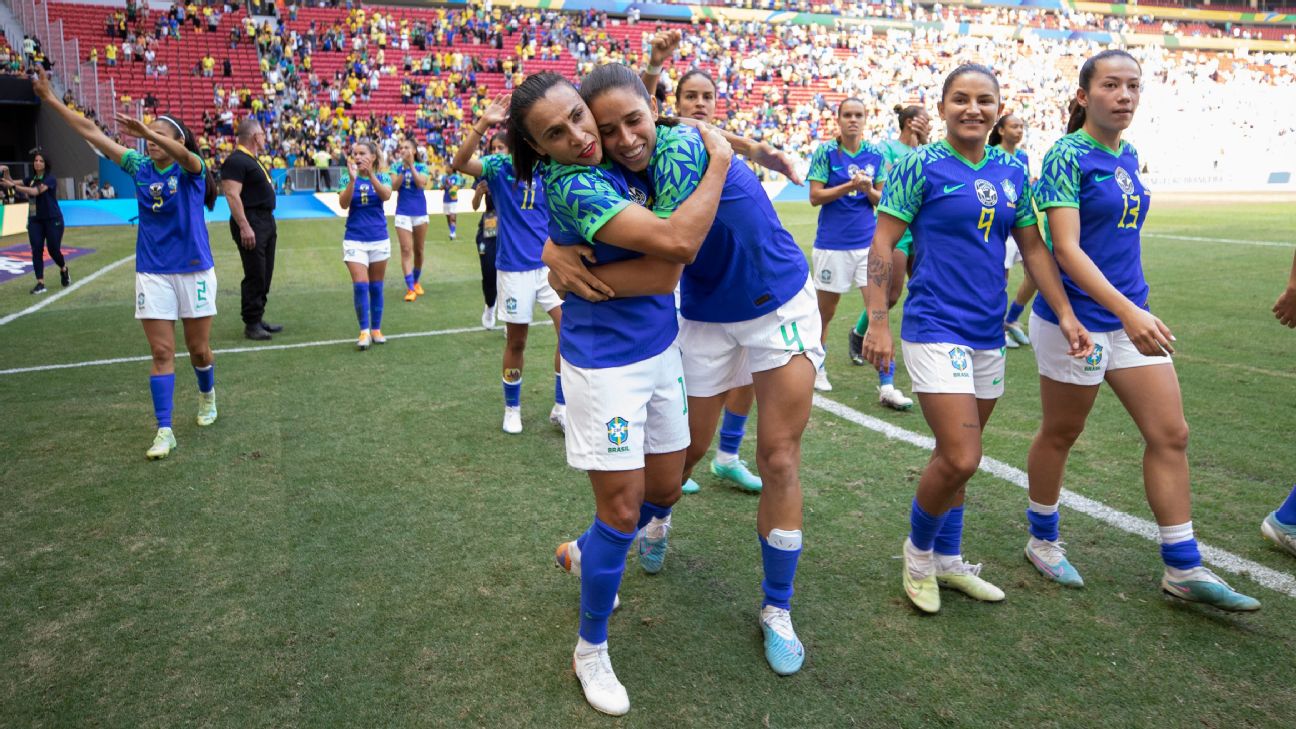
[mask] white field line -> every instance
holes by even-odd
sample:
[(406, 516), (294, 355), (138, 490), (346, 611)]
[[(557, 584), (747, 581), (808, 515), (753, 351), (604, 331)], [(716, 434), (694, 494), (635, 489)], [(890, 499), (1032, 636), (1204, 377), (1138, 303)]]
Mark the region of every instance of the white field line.
[[(15, 313), (0, 318), (0, 327), (23, 316), (37, 311), (68, 295), (106, 273), (122, 265), (135, 259), (136, 255), (132, 254), (95, 271), (87, 276), (74, 281), (72, 285), (57, 292), (44, 297), (35, 304)], [(57, 266), (53, 270), (58, 271)]]
[[(1265, 587), (1291, 597), (1296, 597), (1296, 577), (1246, 559), (1222, 549), (1199, 543), (1199, 548), (1204, 560), (1228, 572), (1246, 576)], [(1119, 511), (1094, 500), (1064, 489), (1061, 496), (1061, 504), (1069, 509), (1084, 514), (1115, 528), (1155, 542), (1159, 540), (1156, 523)], [(816, 394), (814, 398), (814, 405), (843, 419), (879, 433), (888, 438), (901, 441), (926, 450), (934, 449), (934, 438), (903, 429), (883, 420), (865, 414), (845, 405)], [(1019, 469), (989, 457), (982, 457), (980, 470), (1025, 489), (1028, 485), (1027, 474)]]
[[(15, 368), (0, 370), (0, 376), (57, 370), (150, 361), (150, 356), (125, 357)], [(236, 347), (212, 350), (214, 354), (220, 355), (285, 350), (347, 344), (354, 344), (355, 338), (324, 340), (286, 344)], [(388, 340), (463, 334), (486, 331), (479, 326), (386, 335)], [(535, 322), (530, 326), (552, 326), (552, 321), (547, 320)], [(176, 352), (176, 359), (189, 357), (187, 352)]]
[(1296, 243), (1292, 242), (1270, 241), (1263, 241), (1243, 239), (1201, 237), (1143, 232), (1143, 237), (1206, 243), (1217, 243), (1237, 245), (1247, 245), (1265, 247), (1289, 248), (1296, 247)]

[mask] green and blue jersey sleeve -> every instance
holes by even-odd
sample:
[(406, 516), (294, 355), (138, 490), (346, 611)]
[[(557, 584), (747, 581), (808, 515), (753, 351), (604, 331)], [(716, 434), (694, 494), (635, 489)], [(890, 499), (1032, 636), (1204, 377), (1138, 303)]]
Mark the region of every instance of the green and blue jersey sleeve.
[(816, 181), (827, 184), (829, 177), (830, 167), (830, 163), (828, 158), (830, 149), (828, 144), (820, 144), (813, 152), (811, 158), (810, 166), (806, 176), (806, 182)]
[(1081, 170), (1078, 149), (1065, 138), (1054, 144), (1045, 156), (1042, 165), (1041, 177), (1038, 183), (1037, 202), (1039, 209), (1043, 210), (1054, 207), (1065, 207), (1078, 208), (1080, 203), (1080, 188)]
[(665, 218), (674, 213), (699, 185), (707, 167), (709, 159), (700, 135), (690, 128), (682, 126), (670, 127), (657, 126), (657, 143), (650, 161), (650, 171), (655, 189), (653, 211), (658, 217)]
[(504, 159), (503, 155), (497, 154), (491, 154), (481, 158), (482, 170), (479, 178), (483, 180), (490, 181), (499, 175), (504, 165)]
[(127, 150), (122, 158), (119, 166), (129, 175), (133, 177), (137, 174), (140, 168), (149, 161), (147, 157), (134, 150)]
[(888, 181), (884, 188), (878, 210), (905, 221), (911, 223), (921, 208), (926, 194), (927, 184), (921, 154), (909, 154), (894, 165), (888, 175)]
[(551, 219), (559, 231), (578, 234), (584, 241), (592, 244), (598, 231), (617, 214), (630, 205), (631, 201), (620, 195), (614, 187), (593, 168), (574, 165), (551, 165), (546, 173), (545, 190), (551, 214)]

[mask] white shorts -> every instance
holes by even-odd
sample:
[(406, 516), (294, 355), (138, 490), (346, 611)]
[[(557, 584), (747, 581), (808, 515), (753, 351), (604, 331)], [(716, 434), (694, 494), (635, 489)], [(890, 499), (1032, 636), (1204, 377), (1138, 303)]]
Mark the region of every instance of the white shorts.
[(176, 320), (207, 317), (216, 315), (217, 278), (215, 268), (199, 272), (175, 274), (136, 273), (136, 319)]
[(979, 399), (997, 399), (1003, 395), (1006, 360), (1004, 349), (974, 350), (964, 345), (948, 343), (917, 343), (902, 340), (903, 361), (911, 379), (913, 392), (936, 394), (970, 394)]
[(1032, 312), (1029, 323), (1029, 331), (1040, 375), (1058, 382), (1079, 385), (1099, 385), (1107, 372), (1127, 368), (1173, 363), (1170, 356), (1148, 356), (1139, 352), (1123, 329), (1107, 332), (1089, 332), (1094, 344), (1094, 352), (1087, 358), (1073, 358), (1067, 354), (1069, 346), (1059, 327)]
[(643, 468), (645, 455), (677, 452), (690, 444), (686, 393), (679, 349), (673, 344), (661, 353), (646, 360), (618, 367), (585, 369), (561, 360), (561, 372), (566, 403), (566, 427), (565, 444), (568, 463), (573, 468), (589, 471), (622, 471)]
[(401, 230), (412, 231), (416, 227), (422, 225), (427, 225), (429, 222), (429, 216), (425, 215), (416, 216), (398, 215), (394, 215), (394, 227)]
[(1006, 252), (1005, 250), (1004, 269), (1006, 270), (1010, 269), (1017, 263), (1023, 261), (1023, 258), (1017, 243), (1014, 237), (1010, 235), (1005, 242)]
[(529, 271), (515, 272), (497, 271), (497, 297), (496, 312), (498, 320), (508, 323), (521, 324), (530, 324), (533, 319), (533, 308), (538, 303), (545, 313), (561, 305), (562, 301), (549, 284), (547, 266)]
[(690, 393), (696, 397), (711, 397), (752, 382), (752, 373), (780, 368), (800, 353), (806, 355), (816, 369), (823, 363), (825, 354), (820, 342), (821, 325), (816, 298), (811, 282), (808, 278), (803, 289), (778, 309), (751, 320), (727, 323), (705, 322), (683, 319), (678, 341), (683, 355), (683, 366)]
[(388, 260), (391, 256), (391, 243), (389, 239), (378, 241), (366, 242), (343, 240), (344, 262), (368, 265)]
[(817, 290), (833, 293), (844, 293), (851, 290), (865, 287), (867, 283), (868, 248), (845, 250), (827, 250), (812, 248), (812, 279)]

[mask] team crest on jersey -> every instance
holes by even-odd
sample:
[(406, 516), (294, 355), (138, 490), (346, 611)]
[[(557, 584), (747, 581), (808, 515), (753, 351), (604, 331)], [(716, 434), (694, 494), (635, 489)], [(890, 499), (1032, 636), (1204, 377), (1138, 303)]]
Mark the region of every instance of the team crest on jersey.
[(616, 446), (620, 446), (626, 443), (629, 437), (629, 425), (626, 420), (618, 416), (613, 418), (607, 422), (607, 435), (609, 442)]
[(977, 179), (974, 183), (975, 192), (979, 200), (984, 207), (994, 207), (998, 201), (998, 194), (994, 184), (982, 179)]
[(143, 310), (145, 305), (145, 293), (139, 293), (137, 297), (137, 310)]
[(1127, 195), (1132, 195), (1134, 192), (1134, 185), (1131, 176), (1121, 167), (1117, 167), (1114, 174), (1117, 185), (1122, 192)]
[(647, 193), (639, 188), (631, 186), (628, 191), (631, 201), (640, 206), (645, 207), (648, 205), (648, 197)]
[(168, 178), (167, 182), (167, 186), (169, 193), (174, 195), (176, 193), (178, 186), (178, 177), (174, 176)]
[(968, 359), (966, 351), (959, 347), (955, 347), (950, 350), (948, 354), (950, 358), (952, 368), (956, 371), (956, 376), (961, 373), (965, 373), (968, 366)]
[(517, 299), (513, 297), (506, 298), (505, 306), (506, 312), (510, 314), (517, 314), (518, 304)]
[(1018, 196), (1015, 186), (1010, 179), (1004, 179), (1001, 183), (1002, 189), (1009, 204), (1014, 204), (1017, 202)]
[(156, 199), (161, 197), (163, 190), (163, 183), (159, 182), (153, 182), (155, 183), (150, 183), (148, 188), (150, 196)]
[(1094, 344), (1093, 352), (1085, 358), (1086, 367), (1084, 371), (1096, 371), (1101, 364), (1103, 357), (1103, 346), (1100, 344)]
[(832, 270), (824, 268), (826, 269), (821, 270), (820, 275), (821, 282), (826, 284), (831, 283), (832, 279)]

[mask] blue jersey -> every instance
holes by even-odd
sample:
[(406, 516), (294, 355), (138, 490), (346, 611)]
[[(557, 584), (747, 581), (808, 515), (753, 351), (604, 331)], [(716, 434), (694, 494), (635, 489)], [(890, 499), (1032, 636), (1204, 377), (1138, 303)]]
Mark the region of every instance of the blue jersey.
[(918, 343), (954, 343), (982, 350), (1004, 347), (1003, 317), (1006, 306), (1006, 279), (1003, 266), (1009, 230), (1037, 224), (1030, 187), (1021, 164), (996, 148), (986, 147), (982, 161), (973, 165), (943, 141), (922, 147), (900, 161), (891, 172), (878, 210), (908, 222), (913, 236), (913, 272), (902, 320), (902, 339)]
[[(735, 322), (751, 320), (777, 309), (802, 290), (810, 272), (804, 255), (781, 222), (758, 179), (748, 166), (736, 160), (729, 168), (715, 220), (693, 263), (685, 267), (681, 280), (681, 314), (690, 321)], [(660, 217), (669, 217), (696, 188), (707, 168), (708, 157), (701, 139), (692, 127), (682, 126), (657, 126), (657, 140), (649, 168), (655, 199), (652, 210)]]
[[(897, 139), (889, 139), (881, 142), (878, 146), (884, 160), (883, 171), (884, 179), (889, 176), (894, 167), (899, 161), (913, 152), (917, 148), (912, 148)], [(909, 256), (912, 250), (912, 233), (907, 228), (905, 232), (894, 248)]]
[[(678, 328), (673, 295), (661, 295), (620, 298), (594, 303), (569, 292), (564, 300), (559, 343), (562, 358), (574, 365), (586, 368), (604, 368), (622, 366), (645, 360), (665, 351), (676, 339)], [(648, 194), (636, 178), (609, 164), (590, 166), (548, 164), (543, 179), (547, 202), (550, 211), (549, 236), (560, 245), (591, 244), (599, 264), (639, 258), (642, 254), (613, 246), (598, 240), (598, 232), (612, 218), (636, 200), (648, 203)]]
[[(1133, 145), (1122, 142), (1119, 152), (1108, 149), (1081, 129), (1060, 139), (1046, 154), (1038, 187), (1038, 202), (1041, 210), (1057, 207), (1078, 208), (1080, 217), (1079, 245), (1112, 285), (1139, 308), (1148, 309), (1149, 288), (1142, 270), (1140, 232), (1150, 206), (1150, 194), (1138, 178), (1139, 160)], [(1062, 272), (1061, 278), (1076, 316), (1085, 327), (1097, 333), (1122, 329), (1120, 319), (1098, 303)], [(1041, 296), (1035, 298), (1034, 311), (1049, 322), (1057, 323), (1057, 317)]]
[(442, 182), (443, 204), (450, 205), (457, 204), (458, 194), (463, 185), (463, 180), (457, 172), (450, 172), (443, 176)]
[[(876, 224), (876, 213), (867, 193), (856, 190), (820, 207), (814, 248), (825, 250), (856, 250), (870, 248)], [(885, 181), (884, 158), (881, 149), (865, 141), (853, 155), (849, 153), (835, 140), (819, 145), (812, 155), (807, 181), (819, 181), (826, 187), (835, 187), (850, 182), (855, 175), (862, 173), (878, 182)]]
[(163, 169), (157, 168), (150, 158), (132, 150), (124, 153), (120, 166), (134, 181), (139, 213), (136, 254), (136, 271), (142, 273), (174, 274), (204, 271), (214, 267), (203, 210), (206, 187), (206, 168), (191, 174), (175, 162)]
[[(367, 177), (359, 177), (355, 182), (346, 222), (344, 239), (359, 242), (376, 242), (390, 239), (387, 227), (383, 201), (379, 197), (372, 181)], [(377, 179), (390, 187), (391, 182), (390, 177), (387, 173), (376, 172)], [(345, 189), (350, 182), (349, 171), (343, 171), (341, 179), (340, 189)]]
[(996, 145), (995, 148), (1002, 151), (1011, 158), (1019, 161), (1027, 173), (1027, 179), (1030, 180), (1030, 162), (1028, 154), (1023, 149), (1019, 148), (1014, 153), (1008, 153), (1001, 145)]
[(549, 226), (549, 208), (546, 203), (547, 185), (544, 170), (537, 168), (530, 183), (522, 183), (516, 177), (510, 156), (493, 153), (483, 158), (481, 178), (486, 181), (495, 206), (498, 222), (496, 270), (510, 272), (530, 271), (543, 267), (541, 255)]
[(397, 163), (392, 169), (391, 175), (402, 175), (402, 183), (397, 192), (398, 196), (396, 210), (396, 215), (413, 216), (427, 216), (427, 203), (424, 188), (418, 186), (415, 179), (414, 172), (427, 176), (430, 172), (425, 164), (416, 162), (413, 171), (407, 170), (402, 163)]

